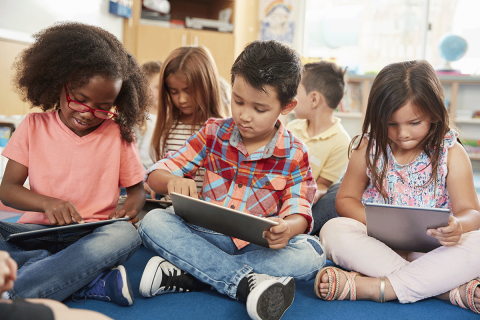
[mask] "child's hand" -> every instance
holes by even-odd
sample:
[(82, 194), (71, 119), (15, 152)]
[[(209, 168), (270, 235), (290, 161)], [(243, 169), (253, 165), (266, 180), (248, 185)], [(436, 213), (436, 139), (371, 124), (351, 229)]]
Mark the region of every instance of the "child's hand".
[(7, 291), (13, 288), (13, 284), (17, 277), (17, 265), (15, 261), (11, 258), (8, 252), (4, 251), (0, 251), (0, 294), (5, 291)]
[(427, 234), (439, 240), (440, 243), (444, 246), (453, 246), (457, 244), (463, 232), (463, 229), (461, 224), (457, 218), (451, 215), (449, 218), (448, 226), (435, 229), (428, 229)]
[(45, 209), (45, 213), (48, 220), (50, 221), (51, 225), (67, 225), (73, 222), (84, 223), (83, 219), (74, 206), (71, 202), (58, 199), (54, 199), (48, 203)]
[(147, 183), (142, 184), (144, 185), (144, 189), (147, 194), (150, 194), (151, 198), (152, 199), (156, 199), (156, 192), (151, 189), (150, 188)]
[(135, 225), (139, 220), (138, 216), (137, 218), (138, 213), (136, 210), (132, 210), (128, 212), (125, 211), (127, 210), (121, 209), (119, 210), (114, 212), (109, 215), (108, 219), (121, 218), (128, 216), (130, 218), (129, 222), (133, 225)]
[(285, 220), (278, 218), (271, 217), (267, 219), (269, 219), (280, 223), (276, 226), (271, 227), (268, 231), (263, 231), (263, 237), (268, 241), (270, 249), (280, 249), (285, 247), (290, 239), (291, 238), (290, 233), (290, 229), (289, 225)]
[(170, 195), (172, 191), (173, 192), (189, 196), (196, 198), (198, 198), (196, 184), (194, 180), (185, 178), (177, 177), (170, 180), (167, 185), (168, 194)]

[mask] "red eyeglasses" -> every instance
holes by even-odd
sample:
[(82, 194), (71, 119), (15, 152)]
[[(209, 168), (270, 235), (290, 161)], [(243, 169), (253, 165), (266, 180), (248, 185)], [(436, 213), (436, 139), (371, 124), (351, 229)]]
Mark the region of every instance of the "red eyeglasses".
[(116, 107), (115, 112), (112, 112), (100, 109), (93, 109), (88, 106), (70, 98), (66, 85), (64, 88), (65, 90), (67, 103), (69, 108), (73, 110), (81, 113), (88, 112), (92, 112), (93, 115), (98, 118), (103, 119), (109, 119), (113, 118), (117, 116), (117, 109)]

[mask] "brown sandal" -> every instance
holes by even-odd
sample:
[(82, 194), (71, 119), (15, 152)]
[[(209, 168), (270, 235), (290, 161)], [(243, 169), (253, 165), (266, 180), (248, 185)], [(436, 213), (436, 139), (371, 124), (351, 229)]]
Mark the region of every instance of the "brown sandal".
[(480, 314), (480, 311), (476, 308), (474, 300), (475, 291), (476, 287), (480, 286), (480, 279), (476, 278), (478, 279), (474, 279), (467, 283), (466, 290), (466, 296), (468, 307), (464, 304), (461, 298), (460, 294), (459, 287), (452, 289), (449, 293), (450, 302), (454, 305), (457, 305), (465, 309), (469, 309), (478, 314)]
[[(315, 280), (315, 287), (314, 289), (317, 296), (322, 299), (330, 301), (333, 300), (344, 300), (350, 292), (350, 300), (356, 300), (356, 286), (354, 278), (358, 275), (354, 272), (348, 273), (340, 269), (333, 267), (325, 267), (320, 270), (317, 274)], [(329, 288), (326, 297), (322, 297), (320, 293), (319, 286), (322, 275), (327, 273), (329, 281)], [(339, 284), (339, 276), (338, 271), (343, 272), (347, 278), (347, 281), (341, 294), (338, 296)]]

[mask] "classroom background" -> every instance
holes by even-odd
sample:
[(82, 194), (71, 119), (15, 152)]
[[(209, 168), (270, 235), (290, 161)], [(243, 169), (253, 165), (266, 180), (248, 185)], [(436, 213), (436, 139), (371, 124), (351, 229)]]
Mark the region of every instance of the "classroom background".
[[(221, 76), (230, 80), (230, 68), (235, 58), (249, 42), (259, 39), (275, 39), (293, 47), (301, 56), (304, 62), (323, 60), (333, 61), (346, 68), (348, 83), (344, 97), (335, 114), (352, 137), (360, 132), (370, 87), (377, 72), (388, 63), (405, 60), (426, 59), (439, 71), (439, 76), (445, 90), (445, 102), (450, 114), (452, 124), (460, 133), (476, 172), (480, 171), (480, 46), (480, 21), (476, 15), (480, 10), (480, 1), (476, 0), (285, 0), (102, 0), (20, 0), (16, 1), (0, 0), (0, 95), (3, 99), (0, 109), (0, 122), (4, 123), (0, 129), (0, 147), (5, 145), (13, 129), (27, 113), (40, 111), (20, 100), (12, 85), (12, 64), (16, 56), (33, 41), (32, 34), (58, 21), (72, 20), (100, 26), (117, 36), (140, 63), (151, 60), (162, 60), (175, 48), (186, 45), (204, 45), (211, 51)], [(294, 118), (293, 114), (281, 120), (286, 122)], [(2, 173), (6, 160), (2, 159), (0, 168)], [(480, 177), (476, 175), (476, 184), (480, 189)]]
[[(480, 38), (479, 0), (229, 0), (0, 0), (0, 118), (0, 153), (11, 134), (27, 113), (41, 111), (21, 101), (12, 86), (12, 65), (16, 56), (33, 42), (32, 35), (58, 21), (77, 21), (102, 27), (119, 38), (140, 63), (152, 60), (163, 60), (176, 47), (188, 45), (203, 45), (211, 51), (221, 76), (229, 81), (231, 65), (247, 43), (259, 39), (275, 39), (293, 47), (301, 56), (304, 62), (328, 60), (347, 68), (347, 86), (345, 94), (335, 113), (351, 137), (360, 133), (371, 84), (377, 72), (387, 64), (403, 60), (424, 59), (430, 62), (436, 69), (445, 91), (445, 105), (449, 112), (452, 126), (458, 130), (472, 162), (476, 189), (480, 198)], [(329, 312), (329, 319), (352, 317), (359, 319), (406, 318), (438, 318), (438, 312), (465, 318), (476, 316), (471, 313), (432, 299), (409, 306), (393, 303), (381, 305), (371, 302), (363, 302), (351, 308), (340, 307), (334, 302), (330, 304), (319, 303), (317, 310), (310, 310), (313, 291), (301, 284), (298, 295), (302, 302), (292, 307), (304, 317), (318, 316), (322, 311)], [(195, 293), (188, 305), (200, 307), (197, 311), (184, 311), (186, 317), (208, 318), (210, 305), (227, 318), (242, 318), (243, 314), (231, 316), (229, 308), (237, 308), (234, 301), (227, 301), (213, 292), (206, 296)], [(161, 308), (185, 303), (184, 298), (173, 295), (152, 308), (152, 316), (165, 311)], [(124, 310), (108, 307), (110, 315), (118, 319), (145, 316), (137, 309), (125, 317)], [(128, 267), (146, 263), (149, 253), (142, 252), (129, 262)], [(90, 301), (77, 307), (104, 311), (105, 303)], [(0, 209), (0, 219), (18, 219), (18, 213)], [(7, 160), (0, 156), (0, 180)], [(166, 317), (178, 318), (178, 313), (169, 310)], [(132, 275), (132, 281), (138, 280), (140, 270)], [(435, 313), (430, 313), (424, 306), (437, 308)], [(281, 120), (287, 122), (294, 118), (293, 114)], [(297, 316), (287, 312), (285, 319)], [(139, 300), (140, 305), (147, 306), (145, 301)]]

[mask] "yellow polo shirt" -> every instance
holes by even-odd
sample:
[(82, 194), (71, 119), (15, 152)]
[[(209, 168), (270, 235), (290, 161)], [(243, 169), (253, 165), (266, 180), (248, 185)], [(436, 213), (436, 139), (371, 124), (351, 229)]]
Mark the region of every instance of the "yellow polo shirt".
[(287, 124), (286, 128), (307, 145), (309, 156), (309, 161), (315, 181), (319, 176), (334, 183), (338, 182), (345, 172), (348, 160), (348, 149), (351, 139), (349, 135), (341, 124), (339, 118), (334, 117), (335, 124), (325, 131), (313, 137), (309, 137), (307, 130), (307, 119), (297, 119), (292, 121)]

